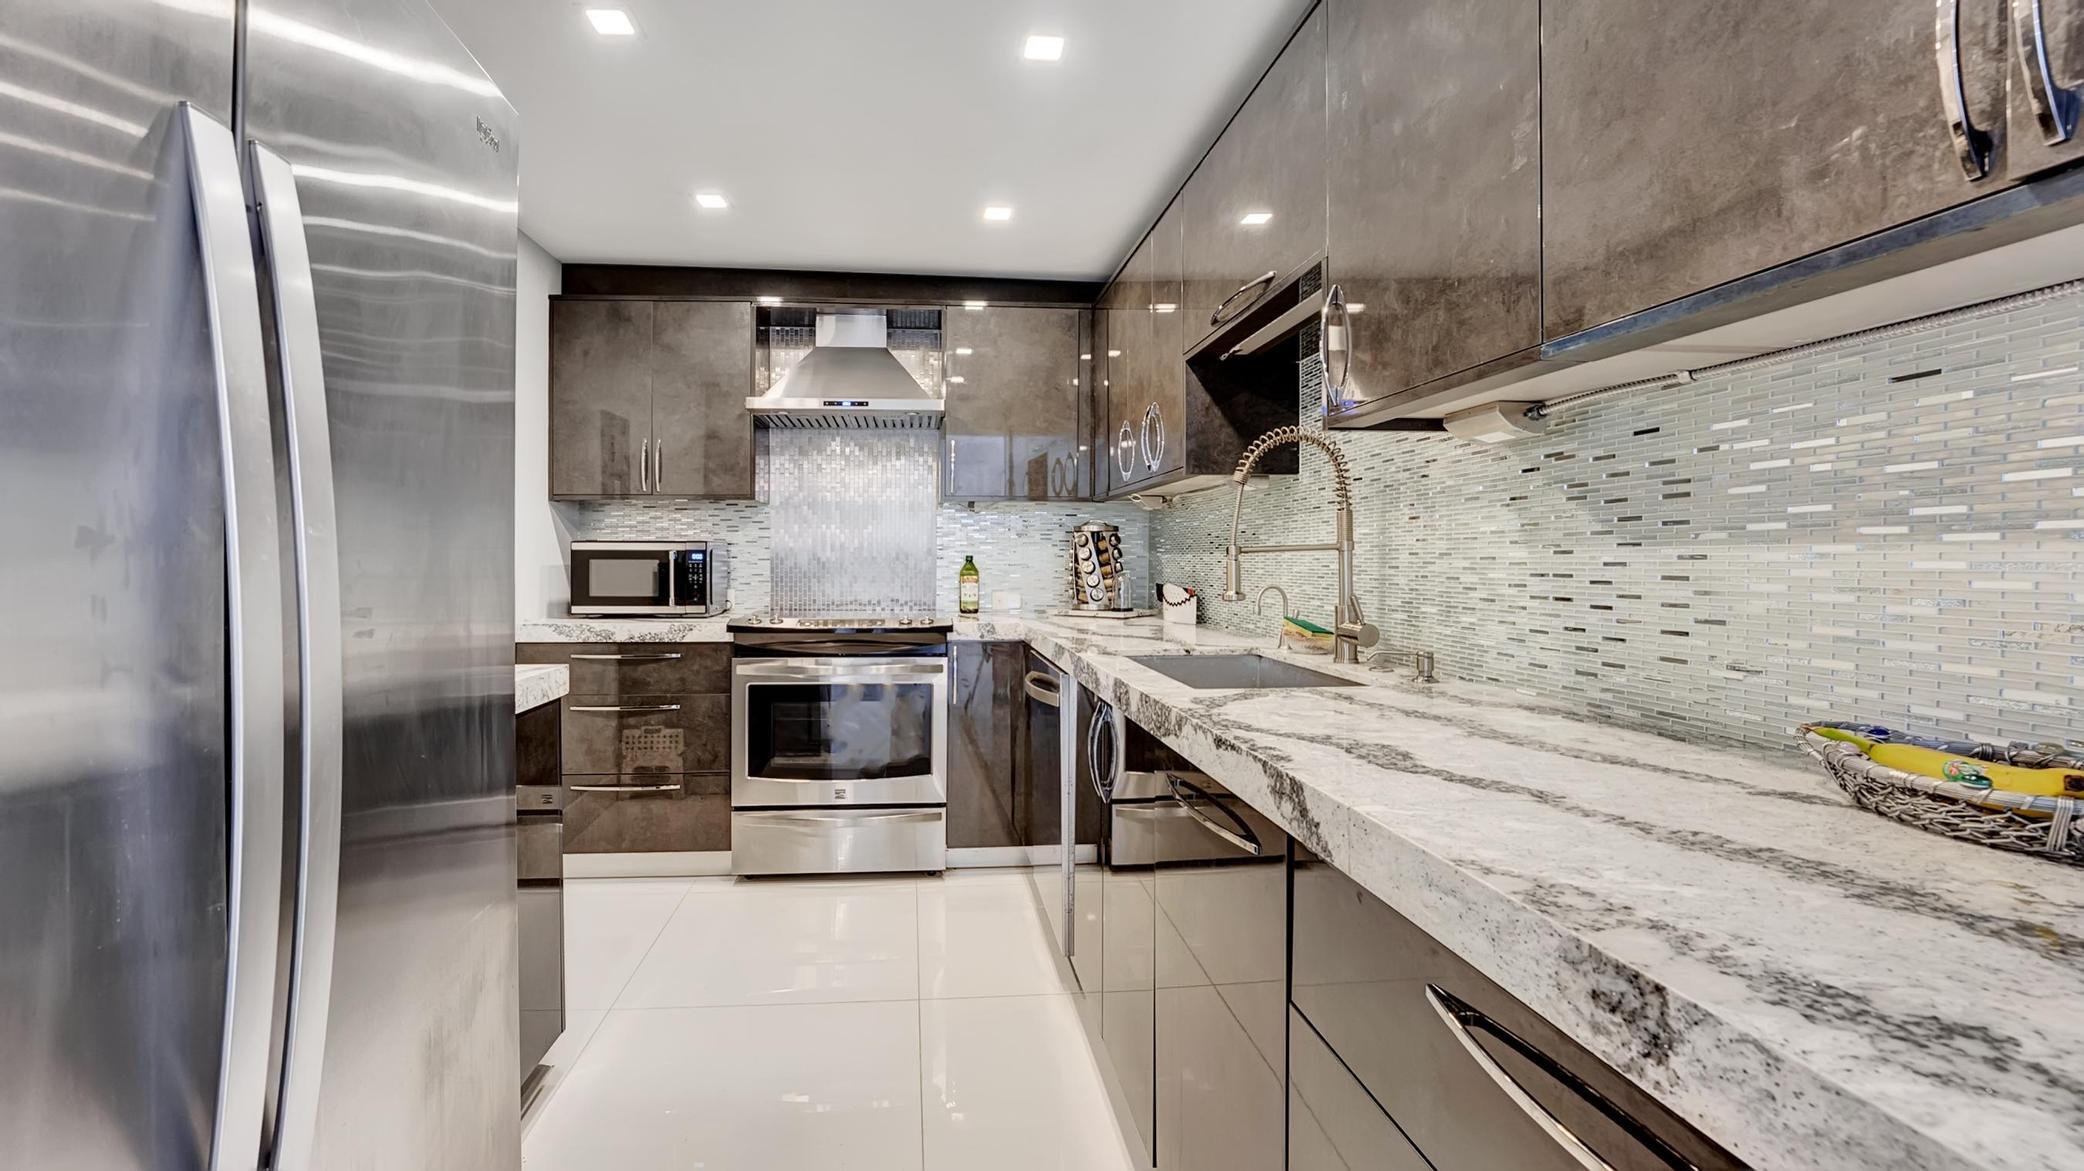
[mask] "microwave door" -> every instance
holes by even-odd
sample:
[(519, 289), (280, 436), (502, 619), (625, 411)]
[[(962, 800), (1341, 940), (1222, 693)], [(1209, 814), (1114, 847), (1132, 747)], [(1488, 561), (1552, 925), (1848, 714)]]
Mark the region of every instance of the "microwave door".
[(643, 614), (669, 611), (673, 604), (668, 558), (650, 550), (573, 550), (571, 611), (580, 614)]

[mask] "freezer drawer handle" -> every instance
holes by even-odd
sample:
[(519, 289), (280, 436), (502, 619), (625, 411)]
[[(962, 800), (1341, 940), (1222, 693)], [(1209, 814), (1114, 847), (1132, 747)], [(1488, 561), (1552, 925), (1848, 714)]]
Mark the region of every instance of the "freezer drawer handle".
[(682, 790), (683, 786), (680, 782), (637, 785), (605, 785), (569, 784), (568, 786), (573, 792), (596, 793), (640, 793), (677, 792)]
[(300, 200), (288, 161), (256, 142), (249, 145), (264, 257), (270, 274), (287, 444), (300, 661), (301, 725), (301, 814), (290, 986), (280, 1113), (273, 1166), (302, 1168), (312, 1162), (334, 963), (342, 824), (342, 669), (339, 562), (327, 401), (314, 286)]
[(1650, 1154), (1675, 1171), (1697, 1171), (1697, 1165), (1582, 1078), (1478, 1010), (1434, 984), (1425, 989), (1428, 1003), (1483, 1072), (1586, 1171), (1613, 1171), (1612, 1167), (1535, 1100), (1477, 1041), (1472, 1030), (1486, 1032), (1550, 1076), (1633, 1137)]
[(1987, 133), (1975, 126), (1969, 112), (1959, 42), (1960, 35), (1959, 20), (1960, 0), (1939, 0), (1935, 22), (1934, 41), (1944, 115), (1957, 159), (1966, 178), (1973, 182), (1988, 175), (1992, 140)]
[(652, 704), (650, 705), (577, 705), (567, 708), (572, 712), (595, 713), (644, 713), (681, 711), (681, 704)]
[(1039, 702), (1055, 708), (1061, 705), (1061, 695), (1057, 680), (1045, 672), (1029, 671), (1024, 678), (1024, 685), (1027, 696)]
[[(1211, 832), (1254, 857), (1264, 856), (1264, 848), (1249, 825), (1231, 809), (1214, 798), (1202, 788), (1168, 773), (1166, 777), (1173, 799), (1189, 814)], [(1235, 826), (1235, 830), (1221, 826), (1198, 809), (1197, 804), (1211, 805), (1223, 813)]]
[(684, 658), (680, 652), (648, 652), (646, 653), (620, 653), (612, 654), (590, 653), (575, 653), (568, 656), (570, 660), (585, 661), (612, 661), (629, 662), (676, 661)]
[(2068, 141), (2075, 129), (2079, 100), (2077, 92), (2057, 84), (2052, 66), (2043, 12), (2043, 0), (2012, 0), (2011, 6), (2019, 56), (2029, 83), (2028, 92), (2030, 106), (2047, 145), (2056, 145)]
[(270, 1076), (284, 842), (282, 574), (277, 537), (278, 516), (270, 396), (255, 258), (236, 140), (225, 126), (186, 102), (177, 109), (201, 262), (202, 304), (211, 343), (224, 494), (228, 800), (229, 804), (227, 950), (224, 1016), (210, 1166), (218, 1171), (253, 1167), (262, 1156), (263, 1116)]

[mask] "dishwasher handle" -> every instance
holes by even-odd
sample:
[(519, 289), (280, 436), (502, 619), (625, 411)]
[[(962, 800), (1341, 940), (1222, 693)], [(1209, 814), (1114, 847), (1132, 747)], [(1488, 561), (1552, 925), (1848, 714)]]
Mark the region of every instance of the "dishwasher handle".
[[(1264, 856), (1264, 848), (1249, 824), (1234, 811), (1200, 787), (1168, 773), (1166, 779), (1174, 801), (1205, 828), (1236, 847), (1254, 857)], [(1234, 830), (1221, 825), (1199, 810), (1197, 802), (1214, 806), (1235, 826)]]
[(1647, 1153), (1674, 1171), (1698, 1171), (1698, 1165), (1581, 1077), (1493, 1019), (1438, 986), (1426, 986), (1426, 1001), (1485, 1075), (1585, 1171), (1614, 1171), (1613, 1167), (1553, 1115), (1478, 1043), (1474, 1034), (1479, 1031), (1497, 1039), (1595, 1109), (1641, 1145)]

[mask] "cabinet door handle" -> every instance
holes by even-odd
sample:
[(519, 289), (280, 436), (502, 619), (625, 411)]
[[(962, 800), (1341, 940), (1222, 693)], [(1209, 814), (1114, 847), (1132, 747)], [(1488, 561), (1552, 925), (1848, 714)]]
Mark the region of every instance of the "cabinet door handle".
[(1559, 1121), (1477, 1042), (1474, 1032), (1481, 1031), (1497, 1039), (1624, 1130), (1651, 1155), (1675, 1171), (1697, 1171), (1697, 1165), (1575, 1073), (1478, 1010), (1438, 986), (1427, 985), (1425, 995), (1430, 1006), (1475, 1063), (1498, 1088), (1585, 1171), (1613, 1171), (1612, 1166)]
[(1990, 159), (1991, 143), (1989, 135), (1974, 125), (1968, 107), (1959, 41), (1960, 0), (1941, 0), (1936, 6), (1934, 42), (1944, 112), (1955, 154), (1966, 178), (1972, 182), (1987, 176)]
[[(1254, 857), (1264, 856), (1264, 848), (1249, 825), (1231, 809), (1214, 798), (1202, 788), (1168, 773), (1166, 777), (1168, 787), (1175, 802), (1205, 828), (1219, 837)], [(1224, 814), (1226, 819), (1233, 823), (1235, 830), (1218, 824), (1197, 808), (1197, 803), (1212, 805)]]
[(1130, 454), (1133, 443), (1130, 423), (1124, 420), (1119, 430), (1115, 447), (1115, 461), (1121, 477), (1126, 482), (1131, 476), (1133, 471), (1130, 461)]
[(683, 657), (681, 653), (673, 652), (652, 652), (650, 653), (573, 653), (567, 656), (570, 660), (635, 662), (640, 661), (668, 661), (679, 660)]
[(1023, 682), (1026, 693), (1030, 698), (1052, 707), (1059, 707), (1061, 703), (1061, 694), (1057, 680), (1046, 672), (1030, 671), (1025, 674)]
[[(1211, 316), (1209, 323), (1211, 327), (1219, 326), (1257, 301), (1256, 292), (1261, 292), (1280, 276), (1278, 272), (1270, 270), (1242, 285), (1222, 301)], [(1252, 298), (1246, 298), (1246, 293), (1256, 293)]]
[[(1321, 399), (1321, 414), (1327, 418), (1335, 410), (1346, 405), (1346, 382), (1350, 372), (1351, 344), (1350, 313), (1340, 285), (1333, 283), (1319, 315), (1319, 354), (1324, 383)], [(1333, 372), (1333, 357), (1335, 353), (1339, 356), (1336, 377)]]
[(2011, 0), (2011, 13), (2016, 35), (2017, 50), (2028, 81), (2028, 96), (2031, 109), (2047, 144), (2054, 145), (2067, 141), (2074, 132), (2079, 101), (2076, 91), (2060, 86), (2055, 79), (2043, 14), (2043, 0)]
[(663, 453), (664, 447), (662, 439), (653, 445), (653, 461), (652, 492), (663, 492)]
[(569, 712), (600, 713), (650, 713), (681, 711), (681, 704), (653, 704), (651, 705), (575, 705), (568, 708)]
[(1151, 402), (1144, 415), (1139, 446), (1147, 470), (1155, 472), (1162, 466), (1166, 439), (1162, 412), (1157, 402)]
[(638, 468), (640, 477), (639, 493), (647, 493), (651, 492), (649, 475), (650, 465), (650, 439), (646, 438), (642, 443)]
[(574, 792), (595, 793), (636, 793), (677, 792), (683, 790), (682, 782), (635, 785), (608, 785), (568, 784), (568, 788)]

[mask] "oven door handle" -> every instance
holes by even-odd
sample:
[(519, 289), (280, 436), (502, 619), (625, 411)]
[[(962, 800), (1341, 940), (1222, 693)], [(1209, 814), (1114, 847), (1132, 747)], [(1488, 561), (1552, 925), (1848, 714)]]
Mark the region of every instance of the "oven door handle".
[(869, 683), (896, 680), (945, 680), (946, 659), (902, 659), (890, 660), (827, 658), (817, 659), (736, 660), (733, 665), (734, 676), (751, 682), (805, 681), (825, 683)]

